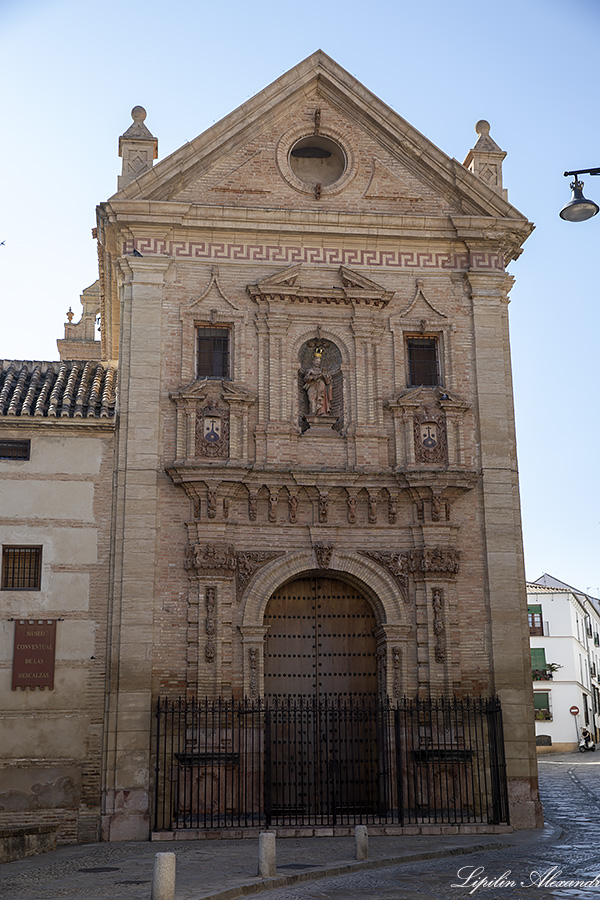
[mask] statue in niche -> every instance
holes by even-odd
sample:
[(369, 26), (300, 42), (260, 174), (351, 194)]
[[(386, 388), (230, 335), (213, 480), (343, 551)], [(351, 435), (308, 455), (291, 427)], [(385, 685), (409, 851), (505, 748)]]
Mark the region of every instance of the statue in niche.
[(298, 386), (299, 392), (298, 398), (299, 424), (302, 431), (321, 423), (338, 431), (343, 430), (343, 415), (344, 411), (342, 361), (340, 350), (333, 342), (319, 336), (308, 341), (301, 347), (299, 354)]
[(308, 395), (310, 415), (330, 415), (332, 395), (332, 376), (322, 362), (323, 348), (317, 347), (314, 353), (312, 364), (304, 376), (304, 388)]

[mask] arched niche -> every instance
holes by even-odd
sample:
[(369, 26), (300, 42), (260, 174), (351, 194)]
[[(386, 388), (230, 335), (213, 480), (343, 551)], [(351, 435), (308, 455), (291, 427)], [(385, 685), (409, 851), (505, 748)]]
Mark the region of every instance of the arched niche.
[(323, 338), (312, 338), (303, 343), (298, 354), (298, 397), (299, 425), (303, 432), (310, 426), (310, 422), (321, 418), (334, 421), (333, 427), (337, 430), (342, 430), (344, 423), (344, 389), (341, 351), (333, 341)]

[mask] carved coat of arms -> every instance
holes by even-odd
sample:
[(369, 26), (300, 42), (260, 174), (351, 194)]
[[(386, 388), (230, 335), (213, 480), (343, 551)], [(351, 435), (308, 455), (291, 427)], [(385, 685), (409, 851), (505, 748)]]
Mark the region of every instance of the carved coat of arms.
[(196, 437), (196, 451), (198, 457), (227, 457), (229, 453), (229, 408), (219, 404), (210, 403), (207, 405), (199, 408), (197, 412)]

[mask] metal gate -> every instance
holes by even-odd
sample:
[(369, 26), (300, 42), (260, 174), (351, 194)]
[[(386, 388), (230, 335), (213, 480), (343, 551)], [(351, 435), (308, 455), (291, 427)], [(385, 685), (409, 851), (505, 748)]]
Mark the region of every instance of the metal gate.
[(508, 824), (508, 807), (501, 710), (498, 699), (406, 699), (397, 702), (350, 698), (300, 698), (279, 701), (158, 699), (156, 717), (154, 830), (208, 829), (232, 827), (377, 824), (384, 825)]

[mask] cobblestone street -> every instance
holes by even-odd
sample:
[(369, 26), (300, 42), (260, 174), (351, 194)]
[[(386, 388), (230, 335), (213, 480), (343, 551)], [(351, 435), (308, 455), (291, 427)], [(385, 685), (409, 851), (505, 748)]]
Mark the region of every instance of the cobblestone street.
[[(502, 849), (464, 856), (419, 862), (343, 877), (338, 877), (310, 886), (261, 894), (271, 900), (411, 900), (458, 900), (472, 896), (486, 900), (490, 898), (518, 900), (589, 900), (600, 897), (600, 762), (589, 753), (582, 757), (573, 753), (540, 758), (540, 783), (546, 821), (559, 827), (554, 837), (543, 845), (517, 844)], [(597, 877), (598, 887), (553, 887), (551, 881), (590, 881)]]
[[(150, 900), (153, 859), (156, 852), (173, 849), (177, 855), (176, 900), (201, 900), (218, 895), (223, 900), (250, 894), (263, 900), (461, 900), (474, 896), (486, 900), (599, 900), (600, 887), (553, 887), (550, 881), (591, 881), (600, 873), (600, 755), (572, 753), (540, 758), (540, 781), (546, 821), (553, 825), (543, 832), (520, 832), (503, 836), (451, 836), (370, 838), (370, 860), (363, 868), (348, 874), (326, 875), (353, 865), (353, 838), (312, 838), (277, 842), (278, 878), (261, 891), (261, 879), (256, 878), (257, 846), (256, 840), (186, 842), (173, 844), (144, 843), (79, 845), (3, 866), (0, 896), (6, 900), (118, 900)], [(296, 877), (311, 879), (281, 886), (282, 877), (290, 882)]]

